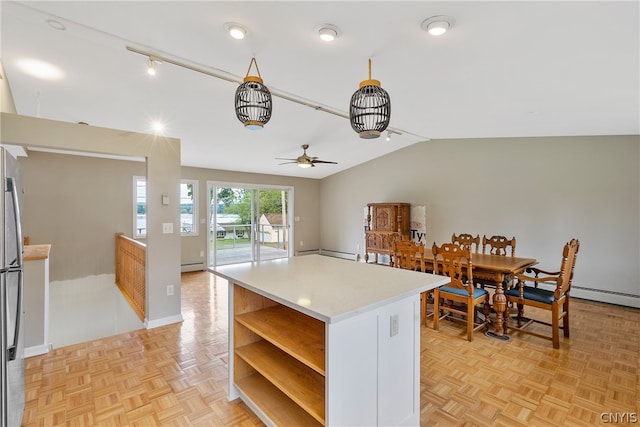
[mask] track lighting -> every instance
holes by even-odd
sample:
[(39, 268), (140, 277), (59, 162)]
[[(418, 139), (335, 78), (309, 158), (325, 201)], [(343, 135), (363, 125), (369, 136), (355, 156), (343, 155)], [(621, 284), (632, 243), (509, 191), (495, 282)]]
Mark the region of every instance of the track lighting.
[(156, 61), (152, 60), (154, 59), (149, 58), (148, 63), (147, 73), (152, 76), (156, 75)]
[[(167, 56), (163, 56), (157, 53), (138, 49), (131, 46), (125, 46), (128, 51), (141, 55), (157, 63), (167, 63), (188, 70), (237, 84), (246, 83), (241, 77), (220, 69), (209, 67), (202, 67)], [(302, 98), (280, 90), (273, 90), (273, 88), (269, 90), (268, 101), (261, 106), (268, 108), (263, 108), (264, 112), (268, 111), (269, 118), (271, 114), (271, 95), (275, 96), (288, 101), (311, 108), (316, 111), (320, 111), (347, 119), (351, 119), (350, 112), (346, 113), (340, 110)], [(380, 129), (379, 132), (386, 130), (399, 135), (406, 134), (412, 135), (428, 142), (429, 138), (409, 132), (395, 128), (393, 129), (389, 128), (385, 125), (385, 130)], [(261, 79), (256, 63), (256, 71), (258, 71), (258, 76), (249, 76), (249, 71), (244, 78), (255, 79)], [(260, 120), (263, 125), (268, 121), (267, 116), (263, 114)], [(263, 101), (267, 101), (266, 91), (260, 95), (265, 97)], [(245, 116), (241, 119), (238, 117), (243, 124), (245, 123)], [(240, 107), (251, 107), (248, 104)], [(371, 77), (371, 71), (369, 68), (369, 77)], [(246, 127), (252, 128), (250, 125)]]

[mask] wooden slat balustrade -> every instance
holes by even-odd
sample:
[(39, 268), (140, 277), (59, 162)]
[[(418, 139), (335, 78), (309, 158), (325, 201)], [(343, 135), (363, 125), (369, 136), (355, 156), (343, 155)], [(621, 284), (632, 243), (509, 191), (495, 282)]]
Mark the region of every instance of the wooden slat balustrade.
[(127, 237), (122, 233), (116, 233), (115, 238), (115, 258), (116, 265), (115, 280), (116, 284), (140, 319), (144, 322), (146, 315), (146, 284), (145, 280), (146, 260), (146, 245), (142, 243)]

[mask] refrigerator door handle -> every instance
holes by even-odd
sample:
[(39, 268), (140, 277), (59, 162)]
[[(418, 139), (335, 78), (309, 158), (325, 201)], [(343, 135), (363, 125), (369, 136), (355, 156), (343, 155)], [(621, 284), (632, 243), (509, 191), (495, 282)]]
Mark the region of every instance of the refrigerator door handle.
[[(23, 278), (21, 269), (4, 274), (8, 274), (18, 272), (18, 284), (17, 299), (16, 308), (15, 331), (13, 343), (7, 348), (7, 361), (12, 361), (16, 359), (18, 346), (18, 341), (20, 330), (21, 317), (22, 305), (22, 290), (23, 286), (22, 282)], [(6, 292), (6, 286), (5, 289)]]
[(18, 190), (16, 186), (15, 179), (14, 177), (7, 177), (7, 191), (10, 191), (12, 195), (12, 199), (13, 209), (15, 221), (16, 247), (17, 264), (18, 268), (23, 266), (22, 235), (20, 216), (20, 209), (18, 197)]

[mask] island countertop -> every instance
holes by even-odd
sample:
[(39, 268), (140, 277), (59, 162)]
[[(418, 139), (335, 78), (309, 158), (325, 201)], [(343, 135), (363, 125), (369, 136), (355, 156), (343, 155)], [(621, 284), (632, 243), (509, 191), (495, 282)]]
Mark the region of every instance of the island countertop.
[(221, 266), (214, 269), (213, 273), (301, 312), (328, 323), (333, 323), (365, 311), (372, 310), (385, 304), (430, 290), (449, 282), (448, 277), (372, 264), (368, 264), (319, 255), (306, 255), (257, 263), (249, 263)]

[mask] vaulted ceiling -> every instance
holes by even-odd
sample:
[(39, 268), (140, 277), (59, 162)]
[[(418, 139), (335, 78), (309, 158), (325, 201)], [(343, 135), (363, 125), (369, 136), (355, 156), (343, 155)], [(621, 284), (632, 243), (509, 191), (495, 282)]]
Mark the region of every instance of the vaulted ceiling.
[[(166, 135), (182, 139), (182, 165), (313, 178), (321, 178), (407, 146), (433, 139), (640, 134), (640, 10), (638, 2), (596, 1), (537, 2), (511, 1), (409, 1), (298, 2), (284, 1), (117, 1), (2, 2), (1, 57), (19, 114), (153, 134), (152, 121), (163, 120)], [(368, 59), (372, 58), (372, 75), (391, 96), (391, 139), (360, 140), (346, 117), (351, 96), (368, 74)], [(264, 82), (273, 92), (305, 101), (315, 108), (275, 96), (271, 121), (260, 131), (247, 131), (234, 115), (234, 96), (237, 84), (207, 74), (225, 75), (242, 80), (254, 56)], [(421, 22), (434, 15), (448, 15), (456, 21), (446, 35), (432, 37), (421, 28)], [(294, 158), (302, 154), (301, 144), (309, 144), (308, 155), (339, 163), (303, 169), (274, 158)], [(42, 61), (58, 69), (59, 75), (51, 80), (28, 75), (21, 66), (26, 59)], [(194, 69), (189, 69), (166, 62), (158, 64), (156, 76), (146, 75), (147, 57), (131, 51), (127, 47), (161, 56)], [(325, 22), (339, 27), (339, 37), (329, 43), (320, 40), (316, 28)], [(243, 41), (231, 38), (224, 28), (227, 22), (241, 23), (248, 31)]]

